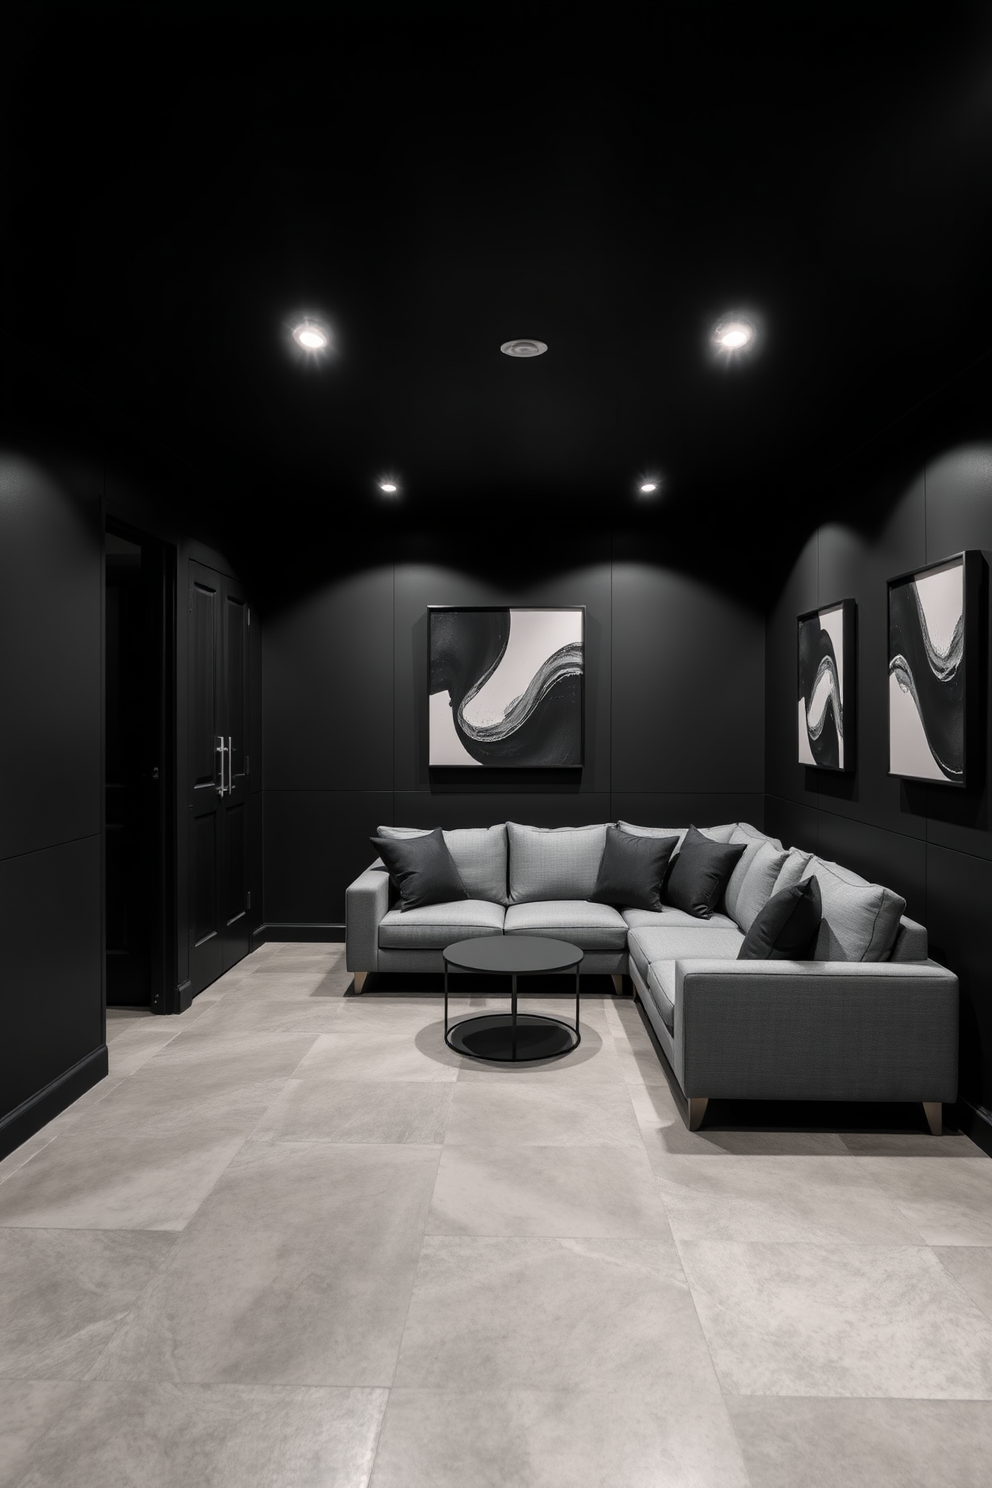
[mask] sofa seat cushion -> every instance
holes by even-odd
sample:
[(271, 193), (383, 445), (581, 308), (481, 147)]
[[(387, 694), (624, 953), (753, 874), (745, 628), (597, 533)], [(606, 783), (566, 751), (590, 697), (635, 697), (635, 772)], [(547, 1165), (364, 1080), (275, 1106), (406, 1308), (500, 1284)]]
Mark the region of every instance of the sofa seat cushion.
[(630, 929), (697, 928), (704, 931), (710, 928), (737, 929), (736, 922), (725, 914), (715, 913), (705, 920), (673, 907), (663, 904), (660, 912), (651, 912), (635, 908), (625, 907), (620, 911)]
[(456, 940), (480, 936), (499, 935), (503, 933), (505, 911), (502, 906), (483, 900), (467, 899), (400, 911), (396, 909), (388, 910), (379, 923), (377, 944), (384, 949), (441, 950)]
[(621, 914), (612, 906), (568, 899), (509, 905), (507, 909), (504, 927), (505, 934), (545, 936), (565, 940), (584, 950), (625, 950), (627, 938), (627, 925)]
[(736, 928), (713, 929), (712, 922), (705, 922), (701, 928), (673, 927), (669, 928), (630, 930), (628, 940), (628, 955), (644, 979), (648, 981), (648, 969), (655, 961), (695, 959), (719, 959), (736, 960), (745, 936)]
[(514, 904), (572, 899), (586, 901), (595, 889), (606, 842), (607, 823), (575, 828), (540, 828), (510, 821), (506, 823), (508, 840), (508, 903)]

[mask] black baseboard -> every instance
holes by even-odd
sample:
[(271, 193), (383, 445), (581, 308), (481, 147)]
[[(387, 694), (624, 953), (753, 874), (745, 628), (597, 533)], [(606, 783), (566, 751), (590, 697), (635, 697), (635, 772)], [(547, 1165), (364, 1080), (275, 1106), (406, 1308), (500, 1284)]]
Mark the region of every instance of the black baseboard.
[(964, 1100), (960, 1100), (955, 1108), (959, 1129), (988, 1155), (992, 1158), (992, 1113), (981, 1107), (977, 1107)]
[(311, 923), (276, 922), (267, 922), (254, 929), (252, 936), (253, 945), (258, 945), (266, 941), (345, 943), (345, 925), (327, 922)]
[(105, 1043), (0, 1120), (0, 1159), (6, 1157), (39, 1131), (89, 1089), (106, 1077), (108, 1070), (108, 1052)]

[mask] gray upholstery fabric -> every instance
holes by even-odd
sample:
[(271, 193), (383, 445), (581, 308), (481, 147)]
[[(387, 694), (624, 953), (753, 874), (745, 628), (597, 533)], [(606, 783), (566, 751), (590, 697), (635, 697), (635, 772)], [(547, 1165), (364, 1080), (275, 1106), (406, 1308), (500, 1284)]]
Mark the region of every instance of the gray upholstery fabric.
[(814, 960), (833, 962), (845, 961), (872, 962), (887, 961), (894, 943), (900, 918), (906, 906), (905, 900), (883, 886), (852, 882), (833, 871), (836, 866), (816, 859), (810, 867), (819, 885), (822, 903), (822, 919), (814, 950)]
[(545, 829), (508, 821), (509, 904), (551, 900), (587, 900), (594, 890), (605, 845), (607, 823), (582, 827)]
[(677, 928), (661, 929), (631, 930), (628, 935), (628, 953), (631, 961), (646, 977), (648, 967), (656, 961), (725, 958), (729, 961), (735, 961), (744, 937), (736, 927), (728, 929), (711, 929), (711, 922), (704, 922), (704, 929)]
[[(677, 852), (689, 827), (654, 827), (632, 824), (619, 819), (616, 824), (620, 829), (634, 835), (661, 837), (676, 835), (678, 840)], [(697, 829), (714, 841), (729, 843), (737, 824), (732, 823)]]
[(648, 990), (659, 1010), (665, 1025), (670, 1032), (674, 1033), (675, 1005), (676, 965), (675, 961), (657, 961), (651, 963), (646, 972), (646, 979)]
[(682, 1089), (687, 1096), (771, 1099), (953, 1101), (957, 1096), (958, 979), (934, 962), (914, 965), (756, 961), (736, 962), (732, 970), (719, 961), (683, 960), (675, 968), (676, 1041), (683, 1045)]
[(770, 841), (760, 844), (738, 889), (734, 911), (734, 917), (744, 932), (749, 930), (763, 907), (771, 897), (787, 855), (784, 851), (777, 850)]
[(585, 950), (624, 950), (627, 942), (627, 925), (620, 913), (610, 906), (572, 899), (512, 904), (506, 909), (504, 934), (542, 935), (566, 940)]
[(505, 912), (502, 906), (487, 901), (470, 899), (403, 910), (388, 910), (378, 925), (379, 947), (386, 949), (442, 949), (456, 940), (503, 934)]
[(890, 962), (908, 962), (925, 961), (928, 957), (928, 934), (925, 927), (903, 916), (900, 920), (894, 944), (889, 957)]
[(794, 848), (788, 851), (786, 858), (773, 887), (773, 894), (797, 885), (808, 873), (814, 855)]
[(715, 913), (708, 919), (702, 919), (686, 912), (663, 904), (660, 912), (624, 908), (620, 911), (630, 929), (689, 928), (697, 928), (703, 930), (714, 928), (737, 929), (736, 922), (725, 914)]
[[(739, 902), (741, 890), (760, 853), (764, 850), (762, 862), (766, 866), (772, 854), (778, 854), (778, 868), (782, 866), (785, 854), (778, 839), (771, 839), (747, 823), (740, 823), (734, 829), (729, 842), (745, 844), (745, 850), (732, 872), (724, 889), (723, 910), (746, 930), (749, 926), (744, 924), (739, 911)], [(748, 902), (750, 907), (761, 892), (764, 879), (758, 879), (751, 887)], [(771, 887), (769, 883), (767, 893), (751, 914), (752, 919), (770, 895)]]
[[(507, 837), (505, 823), (485, 828), (443, 830), (443, 838), (463, 884), (471, 897), (503, 905), (507, 904)], [(431, 829), (385, 826), (377, 828), (377, 836), (399, 839), (427, 835)]]
[(389, 909), (390, 897), (390, 883), (388, 874), (384, 867), (366, 869), (346, 890), (346, 968), (351, 971), (369, 971), (377, 969), (378, 925)]

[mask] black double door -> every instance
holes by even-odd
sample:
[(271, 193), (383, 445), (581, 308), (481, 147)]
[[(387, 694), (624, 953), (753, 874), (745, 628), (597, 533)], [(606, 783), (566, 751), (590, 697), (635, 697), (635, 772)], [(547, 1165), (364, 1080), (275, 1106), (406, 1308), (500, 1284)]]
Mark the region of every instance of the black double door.
[(248, 910), (249, 654), (250, 609), (239, 583), (193, 560), (189, 565), (188, 671), (189, 886), (190, 890), (189, 975), (193, 997), (247, 954), (250, 948), (250, 922)]

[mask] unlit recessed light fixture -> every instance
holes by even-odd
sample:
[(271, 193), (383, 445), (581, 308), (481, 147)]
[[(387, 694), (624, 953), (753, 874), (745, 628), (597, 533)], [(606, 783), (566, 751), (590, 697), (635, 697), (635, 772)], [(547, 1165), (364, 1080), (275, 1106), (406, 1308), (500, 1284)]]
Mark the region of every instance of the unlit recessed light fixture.
[(547, 344), (533, 339), (515, 339), (502, 344), (500, 348), (502, 353), (512, 357), (521, 358), (529, 358), (541, 355), (548, 350)]

